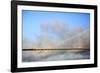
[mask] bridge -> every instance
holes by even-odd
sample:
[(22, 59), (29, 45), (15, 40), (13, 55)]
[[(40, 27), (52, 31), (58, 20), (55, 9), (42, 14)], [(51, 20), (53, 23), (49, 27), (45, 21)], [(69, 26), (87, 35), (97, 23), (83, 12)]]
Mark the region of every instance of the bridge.
[[(56, 44), (57, 46), (62, 45), (65, 43), (67, 44), (65, 45), (70, 47), (66, 48), (38, 48), (24, 49), (21, 50), (25, 51), (38, 51), (51, 50), (90, 50), (90, 48), (86, 48), (85, 46), (84, 48), (80, 47), (82, 48), (78, 47), (77, 48), (71, 47), (76, 44), (78, 44), (76, 42), (80, 43), (81, 45), (81, 43), (77, 41), (80, 40), (76, 38), (85, 37), (89, 39), (90, 39), (88, 35), (88, 38), (86, 35), (89, 33), (90, 29), (85, 29), (85, 30), (76, 35), (73, 36), (69, 38), (64, 41), (61, 41), (60, 44)], [(73, 45), (68, 45), (71, 44)], [(87, 40), (86, 39), (86, 41), (87, 41)]]

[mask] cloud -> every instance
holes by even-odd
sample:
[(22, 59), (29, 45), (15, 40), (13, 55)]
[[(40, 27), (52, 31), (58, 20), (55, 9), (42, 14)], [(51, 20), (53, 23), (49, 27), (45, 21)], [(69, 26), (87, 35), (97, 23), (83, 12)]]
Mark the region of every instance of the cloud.
[[(70, 28), (66, 26), (69, 25), (61, 21), (54, 20), (52, 21), (46, 22), (42, 22), (40, 27), (41, 31), (39, 35), (38, 36), (37, 41), (32, 41), (28, 39), (29, 38), (23, 40), (23, 47), (24, 49), (33, 48), (90, 48), (90, 32), (89, 28), (90, 29), (89, 27), (85, 29), (80, 28), (82, 27), (78, 28)], [(49, 34), (53, 34), (53, 36), (56, 36), (60, 38), (57, 40), (53, 40), (55, 39), (50, 38)]]

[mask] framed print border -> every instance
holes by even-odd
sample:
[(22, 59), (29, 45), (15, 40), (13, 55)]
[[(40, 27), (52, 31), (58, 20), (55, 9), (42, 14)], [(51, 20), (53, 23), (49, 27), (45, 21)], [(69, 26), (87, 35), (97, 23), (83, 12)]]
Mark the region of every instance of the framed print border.
[[(97, 67), (97, 6), (95, 5), (88, 5), (72, 4), (56, 3), (39, 2), (28, 1), (11, 1), (11, 72), (17, 72), (32, 71), (38, 71), (47, 70), (51, 70), (66, 69), (81, 68)], [(18, 33), (17, 35), (18, 31), (18, 25), (17, 27), (18, 21), (18, 5), (29, 6), (41, 6), (39, 7), (43, 6), (46, 7), (50, 7), (65, 8), (70, 8), (85, 9), (90, 9), (94, 10), (94, 49), (95, 47), (94, 52), (94, 63), (92, 64), (93, 63), (89, 64), (85, 64), (71, 65), (64, 65), (54, 66), (50, 66), (34, 67), (28, 67), (24, 68), (23, 66), (23, 68), (19, 68), (18, 65), (18, 48), (17, 50), (18, 46)]]

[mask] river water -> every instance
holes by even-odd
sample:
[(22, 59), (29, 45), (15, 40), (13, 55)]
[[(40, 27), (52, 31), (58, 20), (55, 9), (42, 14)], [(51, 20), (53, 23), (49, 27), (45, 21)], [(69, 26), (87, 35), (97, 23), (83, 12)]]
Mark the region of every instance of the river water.
[(90, 57), (90, 51), (89, 50), (79, 51), (75, 51), (77, 50), (73, 51), (65, 50), (66, 51), (62, 50), (56, 51), (58, 50), (54, 51), (55, 50), (51, 51), (50, 50), (42, 51), (44, 50), (40, 51), (22, 51), (22, 61), (25, 62), (31, 62), (44, 61), (51, 61), (64, 60), (76, 60), (85, 59), (89, 59)]

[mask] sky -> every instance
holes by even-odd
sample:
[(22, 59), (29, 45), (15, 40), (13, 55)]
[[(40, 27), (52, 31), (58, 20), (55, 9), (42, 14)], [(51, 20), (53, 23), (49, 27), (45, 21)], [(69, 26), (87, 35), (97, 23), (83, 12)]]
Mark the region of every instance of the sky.
[(90, 23), (90, 14), (88, 13), (82, 13), (68, 12), (53, 12), (41, 11), (27, 10), (22, 10), (22, 20), (23, 30), (22, 28), (23, 32), (23, 38), (27, 38), (32, 40), (36, 40), (36, 36), (38, 33), (39, 35), (41, 30), (40, 29), (40, 25), (44, 22), (48, 22), (56, 20), (64, 22), (65, 26), (66, 25), (68, 24), (68, 28), (69, 27), (74, 29), (75, 28), (80, 28), (80, 27), (85, 29), (85, 28), (89, 27)]

